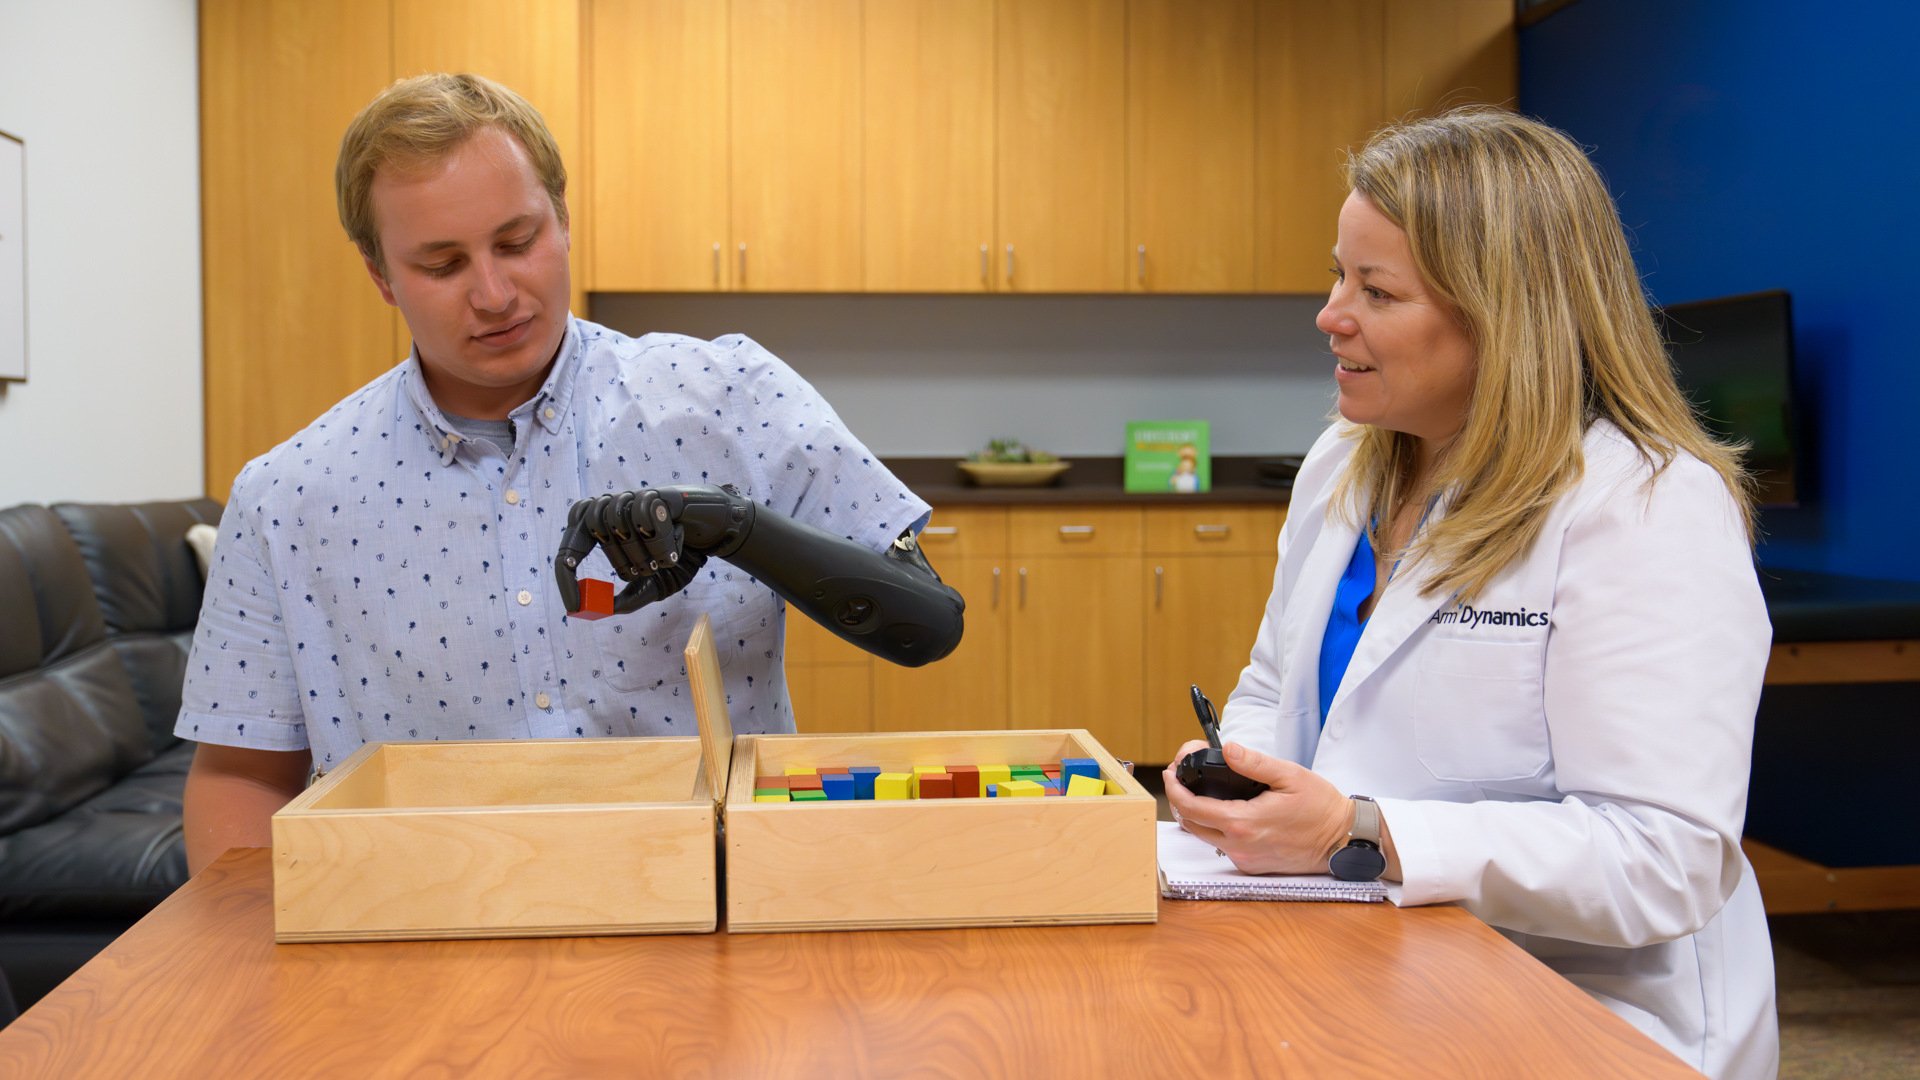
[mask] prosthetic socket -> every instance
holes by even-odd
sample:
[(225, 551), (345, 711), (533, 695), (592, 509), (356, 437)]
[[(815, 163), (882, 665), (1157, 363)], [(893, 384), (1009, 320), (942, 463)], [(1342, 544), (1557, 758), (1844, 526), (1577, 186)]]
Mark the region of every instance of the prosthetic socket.
[(755, 577), (795, 608), (859, 648), (903, 666), (921, 666), (946, 656), (961, 641), (964, 600), (937, 577), (911, 534), (903, 533), (883, 554), (759, 506), (730, 487), (672, 486), (600, 496), (573, 504), (555, 564), (557, 584), (568, 611), (578, 611), (582, 601), (576, 572), (580, 562), (599, 545), (625, 586), (613, 603), (615, 613), (629, 613), (676, 593), (693, 581), (709, 556), (720, 558)]

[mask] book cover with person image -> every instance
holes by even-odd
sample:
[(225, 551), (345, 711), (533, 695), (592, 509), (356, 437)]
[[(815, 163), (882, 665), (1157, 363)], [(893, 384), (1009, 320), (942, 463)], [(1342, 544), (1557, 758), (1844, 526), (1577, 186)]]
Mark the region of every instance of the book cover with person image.
[(1211, 485), (1209, 439), (1209, 422), (1204, 420), (1130, 421), (1127, 426), (1124, 466), (1124, 491), (1131, 493), (1197, 493), (1209, 491)]

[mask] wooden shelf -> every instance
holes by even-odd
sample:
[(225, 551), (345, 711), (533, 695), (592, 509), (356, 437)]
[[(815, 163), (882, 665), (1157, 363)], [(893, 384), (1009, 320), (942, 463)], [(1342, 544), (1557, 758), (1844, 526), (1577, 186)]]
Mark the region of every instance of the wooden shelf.
[(1741, 844), (1754, 868), (1768, 915), (1920, 908), (1920, 866), (1830, 868), (1751, 839), (1744, 839)]

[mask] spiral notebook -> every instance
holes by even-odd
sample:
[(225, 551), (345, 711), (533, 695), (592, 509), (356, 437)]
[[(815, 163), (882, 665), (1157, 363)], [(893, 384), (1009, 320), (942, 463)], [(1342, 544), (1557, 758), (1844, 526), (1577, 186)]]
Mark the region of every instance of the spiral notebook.
[(1382, 882), (1346, 882), (1327, 875), (1257, 875), (1240, 872), (1210, 845), (1170, 821), (1157, 823), (1160, 894), (1171, 899), (1210, 900), (1323, 901), (1380, 902), (1386, 900), (1386, 887)]

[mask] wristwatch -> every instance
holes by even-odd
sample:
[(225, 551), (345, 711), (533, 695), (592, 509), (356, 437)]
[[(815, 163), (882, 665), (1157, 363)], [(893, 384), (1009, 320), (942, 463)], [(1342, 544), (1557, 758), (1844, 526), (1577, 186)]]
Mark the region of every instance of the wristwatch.
[(1329, 862), (1329, 872), (1338, 879), (1349, 881), (1375, 881), (1385, 871), (1386, 861), (1381, 849), (1381, 819), (1378, 804), (1369, 796), (1353, 795), (1354, 816), (1346, 844), (1331, 855)]

